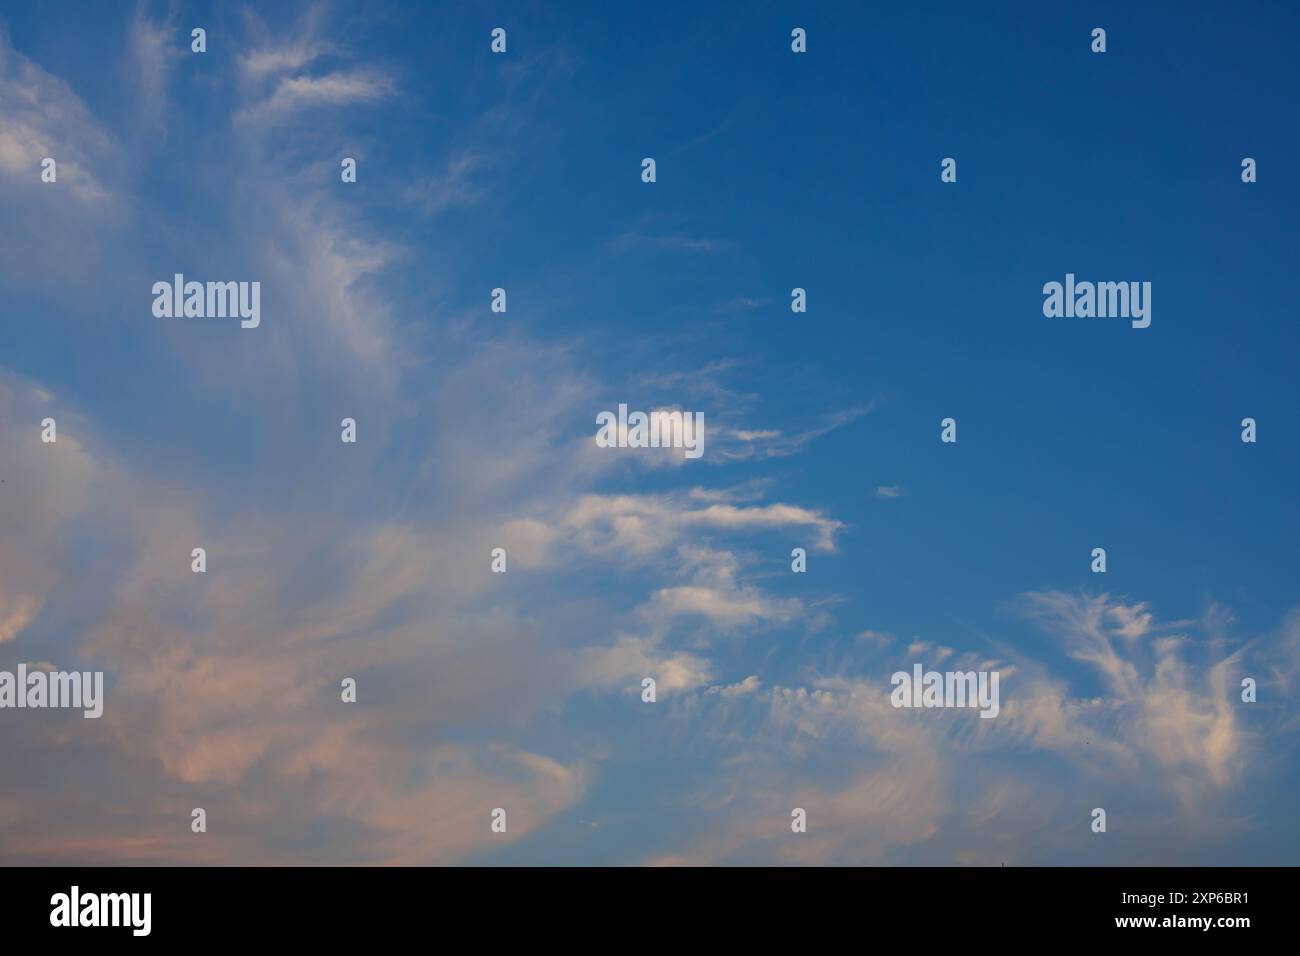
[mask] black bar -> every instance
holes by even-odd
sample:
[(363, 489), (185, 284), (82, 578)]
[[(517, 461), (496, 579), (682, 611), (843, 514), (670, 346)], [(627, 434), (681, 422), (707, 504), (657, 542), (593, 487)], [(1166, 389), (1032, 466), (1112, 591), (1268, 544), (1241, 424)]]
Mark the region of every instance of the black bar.
[[(402, 942), (423, 930), (436, 934), (413, 937), (423, 947), (519, 942), (536, 946), (578, 942), (646, 951), (703, 942), (768, 944), (781, 937), (820, 946), (837, 939), (860, 945), (885, 940), (943, 945), (993, 945), (1019, 941), (1131, 937), (1144, 944), (1201, 939), (1227, 945), (1288, 929), (1295, 868), (1083, 868), (559, 869), (535, 868), (40, 868), (0, 870), (0, 913), (7, 942), (35, 938), (52, 943), (75, 932), (79, 945), (118, 942), (288, 942), (294, 945)], [(99, 894), (150, 894), (148, 936), (134, 934), (144, 923), (142, 910), (121, 909), (120, 926), (52, 926), (57, 893), (69, 897), (75, 885), (85, 915), (99, 909)], [(1153, 925), (1118, 925), (1125, 920), (1154, 920)], [(1210, 919), (1209, 928), (1179, 921)]]

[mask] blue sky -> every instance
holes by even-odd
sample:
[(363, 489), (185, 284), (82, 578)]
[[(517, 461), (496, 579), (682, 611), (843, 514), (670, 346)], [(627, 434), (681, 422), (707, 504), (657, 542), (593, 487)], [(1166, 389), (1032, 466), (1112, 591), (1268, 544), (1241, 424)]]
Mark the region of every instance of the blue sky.
[[(1295, 863), (1300, 841), (1292, 816), (1300, 654), (1294, 304), (1295, 11), (1285, 4), (1012, 4), (865, 10), (861, 5), (355, 4), (50, 4), (0, 17), (0, 479), (0, 670), (25, 662), (106, 670), (106, 716), (5, 711), (0, 858), (10, 862), (429, 863)], [(889, 675), (913, 665), (1001, 670), (1002, 714), (891, 709)], [(593, 446), (596, 413), (619, 405), (704, 411), (703, 459)], [(150, 286), (173, 276), (262, 282), (262, 325), (152, 316)], [(1041, 287), (1070, 273), (1096, 281), (1150, 281), (1153, 323), (1043, 316)], [(209, 833), (188, 832), (194, 806), (209, 810)], [(659, 679), (658, 703), (639, 701), (642, 676)], [(793, 806), (808, 808), (809, 832), (789, 832)], [(343, 416), (358, 420), (358, 444), (338, 441)], [(358, 703), (338, 700), (342, 677), (358, 678)], [(57, 445), (38, 440), (46, 414), (60, 423)], [(791, 548), (808, 549), (808, 573), (790, 573)], [(495, 806), (509, 811), (507, 834), (488, 832)], [(42, 157), (58, 159), (58, 183), (40, 182)], [(1089, 573), (1092, 548), (1107, 549), (1107, 574)], [(358, 159), (357, 183), (339, 181), (342, 157)], [(195, 546), (210, 554), (205, 576), (188, 570)], [(493, 287), (508, 290), (508, 312), (488, 311)], [(1238, 700), (1245, 676), (1259, 681), (1258, 703)], [(496, 546), (510, 554), (505, 576), (488, 570)], [(508, 30), (507, 54), (489, 52), (495, 26)], [(946, 416), (959, 422), (955, 446), (938, 440)], [(808, 53), (790, 52), (793, 27), (807, 29)], [(1258, 443), (1239, 441), (1245, 416), (1258, 420)], [(957, 183), (940, 183), (942, 158), (957, 159)], [(1088, 828), (1097, 805), (1110, 815), (1106, 835)], [(794, 286), (807, 289), (808, 312), (790, 312)], [(1240, 181), (1245, 156), (1258, 160), (1258, 183)], [(190, 29), (202, 26), (208, 51), (190, 53)], [(1107, 52), (1089, 51), (1095, 26), (1107, 29)], [(640, 182), (644, 156), (656, 158), (657, 182)]]

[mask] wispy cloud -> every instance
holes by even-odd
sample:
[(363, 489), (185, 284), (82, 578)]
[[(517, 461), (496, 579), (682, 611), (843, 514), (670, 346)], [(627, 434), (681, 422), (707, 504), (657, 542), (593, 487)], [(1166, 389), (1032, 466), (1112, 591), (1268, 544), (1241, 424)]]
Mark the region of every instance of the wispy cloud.
[(486, 194), (486, 187), (476, 177), (491, 167), (495, 161), (487, 153), (476, 150), (465, 150), (449, 158), (438, 176), (419, 180), (403, 187), (404, 200), (427, 216), (432, 216), (449, 209), (474, 205)]
[[(105, 127), (93, 118), (82, 101), (69, 86), (14, 49), (4, 31), (0, 30), (0, 170), (5, 174), (0, 180), (0, 195), (15, 199), (22, 195), (31, 198), (42, 188), (47, 198), (69, 195), (83, 204), (102, 207), (113, 199), (103, 165), (117, 165), (117, 146)], [(58, 180), (55, 184), (41, 182), (41, 162), (46, 157), (56, 159)]]
[(762, 308), (770, 304), (770, 299), (759, 297), (749, 297), (741, 296), (729, 300), (716, 307), (715, 312), (722, 314), (731, 314), (742, 312), (751, 311)]
[(242, 120), (252, 122), (273, 120), (319, 107), (373, 103), (392, 95), (395, 90), (394, 80), (373, 68), (347, 71), (338, 71), (315, 76), (286, 77), (281, 79), (270, 96), (246, 108), (238, 117)]
[(140, 115), (149, 124), (165, 128), (164, 121), (167, 108), (168, 88), (177, 60), (183, 49), (173, 9), (166, 19), (157, 21), (148, 18), (144, 3), (139, 3), (128, 26), (128, 73), (136, 95)]
[[(1173, 633), (1140, 602), (1046, 590), (1023, 595), (1016, 603), (1068, 652), (1109, 682), (1104, 697), (1070, 691), (1074, 680), (1018, 653), (1006, 658), (945, 648), (918, 639), (895, 653), (888, 635), (866, 631), (863, 676), (811, 673), (803, 686), (754, 687), (754, 693), (730, 696), (727, 708), (708, 705), (724, 684), (699, 690), (695, 705), (675, 715), (712, 741), (700, 744), (713, 760), (729, 768), (731, 796), (657, 863), (790, 862), (889, 863), (906, 857), (939, 863), (1060, 862), (1089, 851), (1086, 808), (1124, 797), (1127, 843), (1120, 858), (1150, 862), (1152, 852), (1169, 852), (1154, 836), (1174, 804), (1189, 844), (1225, 841), (1249, 824), (1224, 815), (1241, 796), (1243, 768), (1257, 756), (1240, 720), (1239, 689), (1228, 674), (1241, 663), (1236, 654), (1214, 655), (1209, 639)], [(891, 671), (909, 668), (919, 654), (930, 667), (951, 656), (956, 669), (995, 667), (1003, 673), (1001, 715), (984, 722), (967, 711), (897, 711), (889, 702)], [(817, 755), (832, 752), (853, 763), (853, 773), (826, 775)], [(790, 811), (802, 807), (809, 821), (808, 834), (790, 834)], [(1015, 759), (1028, 751), (1051, 754), (1051, 761)], [(1146, 619), (1139, 637), (1127, 622)], [(1139, 793), (1131, 787), (1137, 774), (1144, 782)], [(1147, 764), (1160, 769), (1156, 776), (1142, 772)]]
[(625, 231), (613, 239), (610, 244), (611, 248), (621, 251), (639, 247), (700, 253), (711, 253), (727, 247), (731, 244), (724, 240), (680, 234), (672, 235), (663, 235), (649, 234), (638, 231)]

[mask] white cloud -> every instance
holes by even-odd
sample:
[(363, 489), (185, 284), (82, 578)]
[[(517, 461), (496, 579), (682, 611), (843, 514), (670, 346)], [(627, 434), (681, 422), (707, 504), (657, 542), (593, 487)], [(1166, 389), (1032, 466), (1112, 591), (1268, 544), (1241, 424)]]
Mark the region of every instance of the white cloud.
[(657, 693), (674, 693), (689, 690), (707, 683), (711, 676), (711, 666), (708, 661), (687, 652), (667, 653), (656, 638), (620, 635), (612, 646), (586, 648), (580, 654), (577, 661), (578, 681), (585, 686), (617, 690), (639, 689), (641, 678), (650, 677), (655, 678)]
[[(117, 148), (104, 127), (93, 118), (82, 101), (63, 80), (56, 78), (13, 48), (4, 32), (0, 30), (0, 172), (0, 195), (26, 194), (28, 198), (40, 190), (45, 198), (55, 202), (60, 196), (70, 196), (82, 204), (103, 207), (114, 198), (104, 182), (111, 181), (116, 167)], [(57, 160), (57, 183), (41, 182), (41, 162), (46, 156)], [(115, 169), (107, 171), (102, 167), (111, 162)]]
[(135, 92), (140, 115), (155, 124), (162, 124), (167, 105), (167, 88), (178, 57), (187, 51), (188, 34), (178, 30), (173, 10), (166, 20), (155, 22), (146, 15), (144, 3), (137, 6), (128, 28), (128, 75)]
[(433, 216), (452, 208), (472, 206), (481, 200), (487, 189), (475, 178), (494, 164), (490, 154), (480, 150), (463, 150), (448, 159), (438, 176), (418, 180), (403, 187), (402, 192), (404, 201), (427, 216)]
[(823, 551), (835, 551), (835, 536), (843, 524), (814, 510), (782, 503), (748, 506), (718, 503), (695, 507), (690, 496), (652, 495), (584, 495), (560, 520), (559, 525), (583, 550), (598, 554), (645, 556), (675, 545), (682, 534), (688, 531), (746, 532), (804, 529), (811, 533), (811, 547)]
[(392, 78), (375, 69), (338, 71), (317, 76), (282, 77), (271, 96), (242, 110), (237, 118), (241, 121), (261, 124), (284, 119), (289, 116), (319, 107), (374, 103), (393, 95), (396, 87)]
[(733, 699), (754, 694), (761, 688), (762, 683), (756, 675), (751, 675), (742, 681), (728, 685), (714, 685), (707, 688), (706, 693), (711, 695), (716, 694), (728, 699)]
[(283, 73), (297, 72), (331, 50), (331, 45), (315, 40), (300, 40), (281, 45), (260, 47), (243, 54), (239, 59), (239, 68), (246, 79), (260, 80)]

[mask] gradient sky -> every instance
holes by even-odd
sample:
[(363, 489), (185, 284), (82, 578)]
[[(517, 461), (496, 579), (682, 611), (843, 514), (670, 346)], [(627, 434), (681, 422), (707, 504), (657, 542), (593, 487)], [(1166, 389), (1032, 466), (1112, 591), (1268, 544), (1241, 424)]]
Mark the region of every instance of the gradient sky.
[[(1297, 353), (1297, 7), (1281, 3), (877, 4), (192, 4), (6, 4), (0, 29), (0, 670), (24, 662), (107, 672), (106, 714), (0, 710), (0, 863), (175, 863), (1296, 864), (1300, 662)], [(595, 447), (595, 414), (622, 404), (705, 412), (705, 457)], [(888, 676), (912, 667), (1001, 670), (1001, 715), (893, 709)], [(1043, 316), (1041, 288), (1065, 277), (1152, 282), (1152, 323)], [(262, 324), (152, 316), (153, 282), (260, 280)], [(507, 548), (509, 572), (489, 573), (491, 548)], [(641, 677), (658, 678), (658, 703), (640, 702)], [(343, 416), (358, 420), (358, 444), (338, 441)], [(790, 573), (791, 548), (808, 549), (808, 573)], [(207, 809), (208, 833), (190, 833), (190, 808)], [(494, 26), (508, 30), (508, 54), (489, 53)], [(808, 313), (790, 313), (792, 287), (808, 289)], [(207, 548), (208, 573), (190, 573), (191, 548)], [(342, 157), (358, 159), (358, 182), (339, 182)], [(57, 184), (39, 181), (43, 156), (59, 161)], [(1107, 549), (1108, 573), (1089, 573), (1092, 548)], [(808, 30), (808, 54), (789, 51), (794, 26)], [(508, 313), (488, 311), (495, 286), (508, 289)], [(39, 441), (44, 416), (57, 418), (58, 444)], [(1107, 53), (1089, 52), (1092, 27), (1108, 30)], [(808, 810), (808, 833), (789, 832), (794, 806)], [(945, 416), (958, 420), (957, 445), (938, 440)], [(1239, 701), (1244, 676), (1259, 681), (1258, 703)], [(488, 831), (496, 806), (509, 812), (507, 835)], [(338, 699), (345, 676), (359, 681), (357, 704)], [(1258, 160), (1258, 183), (1240, 182), (1244, 156)], [(1239, 441), (1245, 416), (1258, 420), (1258, 443)], [(194, 26), (207, 29), (207, 53), (189, 52)], [(658, 182), (640, 182), (642, 157), (656, 158)], [(958, 159), (958, 182), (939, 182), (946, 156)], [(1089, 830), (1096, 806), (1107, 808), (1108, 833)]]

